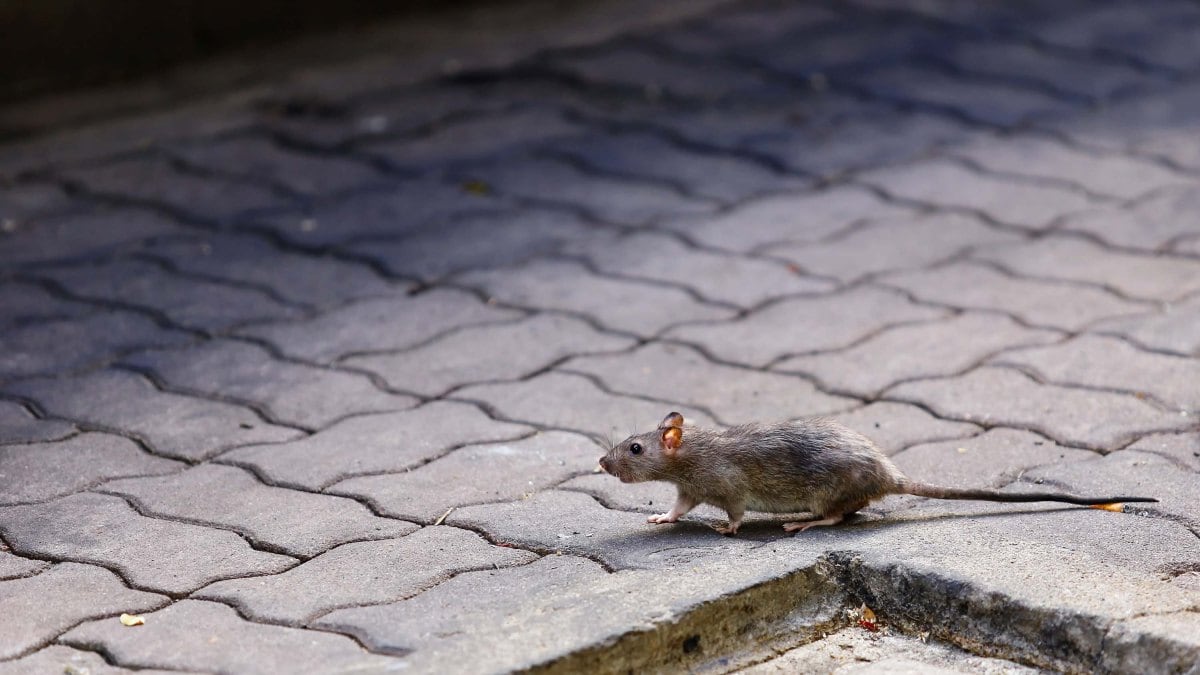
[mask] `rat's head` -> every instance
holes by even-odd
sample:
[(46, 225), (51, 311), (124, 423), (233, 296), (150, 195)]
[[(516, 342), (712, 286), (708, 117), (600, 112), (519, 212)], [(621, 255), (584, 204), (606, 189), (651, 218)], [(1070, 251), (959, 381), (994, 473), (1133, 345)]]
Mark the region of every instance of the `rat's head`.
[(683, 417), (679, 412), (670, 412), (655, 431), (631, 436), (617, 444), (600, 460), (600, 465), (605, 471), (627, 483), (661, 479), (666, 478), (665, 472), (675, 457), (682, 443)]

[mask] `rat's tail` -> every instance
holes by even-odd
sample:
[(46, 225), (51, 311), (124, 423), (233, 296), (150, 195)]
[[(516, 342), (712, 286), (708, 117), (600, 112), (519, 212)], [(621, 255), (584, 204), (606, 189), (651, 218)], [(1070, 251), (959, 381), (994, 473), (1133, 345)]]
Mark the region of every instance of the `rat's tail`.
[(1087, 506), (1137, 502), (1159, 502), (1157, 498), (1124, 496), (1108, 497), (1083, 497), (1062, 493), (1040, 492), (1004, 492), (992, 489), (961, 489), (936, 486), (909, 480), (903, 480), (895, 493), (942, 499), (969, 500), (980, 500), (998, 502), (1037, 502), (1044, 501), (1068, 503)]

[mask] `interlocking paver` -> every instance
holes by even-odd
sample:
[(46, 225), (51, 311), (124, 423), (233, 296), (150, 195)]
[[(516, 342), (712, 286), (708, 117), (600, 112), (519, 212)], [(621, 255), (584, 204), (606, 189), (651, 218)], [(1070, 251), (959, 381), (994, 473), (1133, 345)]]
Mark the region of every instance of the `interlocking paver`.
[(676, 402), (655, 402), (606, 392), (584, 376), (569, 373), (549, 372), (521, 382), (502, 384), (486, 384), (467, 387), (454, 393), (454, 397), (464, 400), (478, 401), (497, 411), (506, 418), (550, 428), (584, 432), (596, 438), (623, 437), (658, 421), (674, 407), (688, 419), (700, 424), (712, 423), (708, 415)]
[(474, 383), (517, 379), (539, 371), (573, 355), (617, 351), (633, 346), (633, 339), (598, 332), (580, 319), (550, 314), (539, 314), (515, 322), (493, 324), (467, 328), (420, 347), (391, 354), (381, 354), (345, 359), (345, 366), (372, 371), (384, 378), (391, 386), (435, 397), (451, 389)]
[(0, 504), (4, 505), (47, 500), (74, 492), (113, 478), (165, 474), (185, 468), (182, 463), (149, 455), (128, 439), (110, 434), (84, 433), (59, 442), (8, 445), (0, 446), (0, 480), (9, 486), (0, 497)]
[(1176, 464), (1200, 472), (1200, 432), (1178, 434), (1156, 434), (1145, 437), (1130, 445), (1128, 449), (1159, 455), (1168, 458)]
[(128, 675), (132, 673), (138, 673), (142, 675), (165, 675), (169, 673), (185, 673), (190, 671), (143, 669), (132, 670), (109, 665), (99, 653), (79, 650), (61, 645), (51, 645), (25, 657), (12, 661), (0, 662), (0, 675), (23, 675), (27, 673), (56, 673), (96, 675)]
[(210, 457), (229, 447), (254, 443), (285, 441), (300, 435), (297, 431), (266, 423), (246, 408), (226, 403), (159, 391), (142, 376), (125, 371), (104, 370), (67, 380), (49, 379), (29, 380), (7, 386), (8, 391), (31, 398), (50, 414), (99, 428), (119, 430), (145, 440), (156, 453), (179, 459), (196, 460)]
[(453, 527), (430, 526), (404, 537), (393, 539), (344, 544), (281, 574), (269, 577), (229, 580), (212, 584), (198, 593), (197, 597), (231, 602), (247, 615), (255, 619), (292, 624), (303, 624), (330, 610), (349, 606), (397, 601), (416, 594), (460, 572), (476, 569), (505, 567), (533, 562), (539, 556), (527, 551), (491, 545), (477, 534)]
[(74, 425), (62, 420), (46, 420), (34, 416), (23, 406), (12, 401), (0, 400), (0, 444), (43, 442), (60, 440), (76, 432)]
[[(0, 599), (5, 607), (0, 623), (5, 639), (0, 646), (0, 659), (13, 658), (43, 645), (81, 621), (124, 612), (134, 613), (152, 609), (163, 604), (168, 599), (162, 596), (126, 587), (114, 573), (99, 567), (74, 563), (59, 563), (35, 576), (0, 582)], [(47, 602), (47, 598), (54, 598), (54, 602)]]
[(854, 400), (824, 394), (802, 378), (711, 363), (690, 346), (651, 343), (627, 354), (591, 356), (572, 359), (562, 366), (562, 370), (589, 373), (617, 393), (668, 401), (677, 401), (711, 411), (722, 421), (729, 424), (738, 424), (761, 420), (783, 420), (842, 411), (856, 404)]
[(1097, 332), (1110, 333), (1124, 336), (1139, 344), (1152, 349), (1188, 356), (1200, 355), (1200, 295), (1195, 295), (1183, 301), (1164, 305), (1156, 311), (1125, 317), (1114, 318), (1097, 323), (1092, 329)]
[(898, 293), (877, 288), (860, 287), (826, 296), (794, 298), (771, 304), (735, 321), (683, 326), (669, 331), (668, 336), (699, 344), (722, 359), (754, 366), (762, 366), (792, 354), (837, 349), (863, 338), (891, 324), (940, 318), (947, 315), (947, 311), (914, 304)]
[(1026, 328), (1006, 316), (969, 312), (937, 321), (900, 326), (885, 330), (847, 349), (833, 353), (792, 357), (774, 365), (775, 370), (808, 374), (831, 390), (859, 396), (873, 396), (895, 383), (915, 378), (950, 375), (961, 372), (1001, 349), (1052, 342), (1060, 338), (1060, 334), (1051, 331)]
[(678, 49), (687, 51), (696, 50), (710, 51), (717, 47), (723, 50), (741, 49), (792, 38), (794, 34), (825, 27), (835, 22), (840, 17), (833, 9), (811, 5), (799, 5), (788, 7), (782, 12), (780, 8), (745, 4), (720, 7), (706, 17), (670, 27), (653, 37)]
[(900, 287), (927, 301), (947, 304), (961, 308), (997, 311), (1010, 314), (1027, 323), (1070, 331), (1082, 329), (1107, 317), (1138, 314), (1147, 311), (1147, 305), (1124, 299), (1104, 289), (1082, 287), (1076, 284), (1012, 277), (982, 265), (960, 262), (934, 269), (888, 275), (884, 281), (888, 285)]
[[(1194, 666), (1195, 661), (1192, 655), (1200, 651), (1200, 641), (1196, 637), (1200, 632), (1200, 612), (1189, 611), (1132, 618), (1114, 625), (1107, 636), (1106, 644), (1108, 648), (1103, 657), (1103, 666), (1115, 672), (1120, 671), (1136, 672), (1158, 667), (1182, 671)], [(1161, 656), (1145, 648), (1147, 643), (1160, 648), (1169, 645), (1187, 645), (1184, 649), (1176, 650), (1177, 655), (1165, 663)]]
[(197, 392), (215, 398), (232, 398), (260, 406), (285, 424), (312, 429), (322, 428), (341, 418), (354, 414), (406, 409), (416, 404), (417, 399), (380, 390), (364, 375), (277, 360), (261, 347), (231, 340), (213, 340), (191, 349), (143, 351), (122, 359), (123, 363), (152, 374), (174, 389)]
[(1019, 235), (984, 225), (974, 218), (958, 214), (937, 213), (909, 217), (887, 218), (869, 222), (866, 226), (822, 242), (786, 244), (770, 248), (770, 254), (789, 260), (807, 273), (833, 277), (849, 282), (868, 276), (896, 270), (923, 268), (956, 257), (966, 250), (1019, 241)]
[(217, 579), (255, 574), (275, 574), (294, 565), (293, 558), (254, 550), (240, 537), (232, 532), (139, 515), (120, 497), (83, 493), (36, 505), (0, 508), (0, 529), (17, 553), (96, 563), (115, 568), (137, 588), (171, 594), (188, 593)]
[(10, 553), (6, 550), (0, 550), (0, 580), (5, 580), (32, 576), (41, 572), (51, 564), (47, 561), (24, 558)]
[(500, 301), (520, 306), (584, 314), (608, 328), (647, 337), (658, 334), (671, 325), (687, 321), (729, 318), (735, 313), (731, 309), (700, 303), (681, 290), (641, 281), (633, 281), (592, 274), (578, 263), (543, 259), (514, 270), (495, 270), (465, 274), (461, 278), (462, 283), (480, 288)]
[(96, 311), (96, 307), (88, 304), (64, 299), (35, 283), (18, 281), (7, 281), (0, 284), (0, 307), (5, 308), (0, 318), (0, 331), (7, 332), (12, 328), (27, 324), (59, 318), (77, 318)]
[[(867, 172), (861, 175), (861, 180), (884, 190), (893, 196), (941, 207), (977, 211), (1003, 224), (1030, 230), (1044, 230), (1065, 215), (1088, 208), (1092, 204), (1086, 197), (1063, 188), (1046, 186), (1033, 179), (1027, 180), (987, 175), (945, 159), (932, 159), (909, 165)], [(943, 190), (944, 185), (955, 185), (955, 190)]]
[(968, 423), (937, 418), (920, 407), (889, 401), (876, 401), (860, 408), (828, 416), (867, 436), (887, 454), (891, 455), (915, 444), (973, 436), (981, 430), (978, 426)]
[(301, 557), (311, 557), (337, 545), (351, 541), (397, 537), (414, 531), (416, 527), (409, 523), (375, 516), (360, 504), (348, 499), (263, 485), (243, 469), (208, 463), (169, 476), (116, 480), (105, 483), (98, 491), (125, 496), (136, 500), (140, 507), (155, 515), (239, 531), (257, 546)]
[(421, 467), (401, 473), (348, 479), (330, 486), (326, 492), (360, 497), (369, 501), (378, 512), (395, 517), (430, 523), (453, 507), (517, 499), (594, 468), (602, 451), (586, 436), (553, 431), (506, 443), (464, 447)]
[[(622, 511), (632, 511), (647, 514), (660, 514), (670, 509), (677, 496), (677, 490), (672, 484), (661, 481), (651, 481), (634, 484), (624, 484), (605, 473), (594, 473), (574, 478), (561, 484), (558, 489), (568, 491), (576, 491), (592, 496), (606, 508)], [(694, 520), (699, 519), (715, 522), (726, 516), (723, 511), (708, 505), (700, 505), (688, 515)]]
[(1035, 35), (1050, 43), (1084, 49), (1100, 47), (1109, 50), (1121, 51), (1144, 62), (1188, 70), (1200, 64), (1200, 58), (1194, 54), (1194, 27), (1200, 23), (1200, 13), (1195, 6), (1185, 2), (1168, 2), (1146, 7), (1131, 3), (1092, 6), (1070, 16), (1034, 27)]
[(71, 212), (40, 218), (22, 225), (13, 233), (0, 235), (0, 263), (7, 265), (28, 265), (59, 261), (83, 259), (137, 248), (140, 242), (155, 237), (186, 235), (194, 231), (158, 214), (144, 209), (122, 208), (94, 208), (83, 212)]
[(1050, 236), (1032, 242), (977, 251), (973, 256), (995, 262), (1020, 275), (1038, 278), (1049, 278), (1083, 282), (1110, 287), (1132, 298), (1169, 302), (1200, 290), (1200, 261), (1118, 252), (1081, 239)]
[(472, 406), (454, 402), (438, 401), (407, 411), (356, 416), (341, 421), (313, 435), (288, 443), (276, 443), (239, 448), (221, 456), (220, 461), (250, 467), (273, 484), (318, 489), (345, 478), (374, 473), (395, 473), (418, 466), (464, 444), (509, 440), (525, 435), (532, 431), (526, 426), (494, 421)]
[(217, 603), (195, 600), (183, 600), (145, 616), (146, 624), (133, 631), (112, 620), (92, 621), (75, 628), (62, 637), (63, 643), (85, 649), (102, 650), (118, 663), (137, 668), (161, 668), (171, 670), (197, 669), (203, 671), (271, 674), (292, 669), (299, 663), (314, 671), (328, 672), (385, 669), (395, 661), (390, 657), (368, 653), (352, 640), (342, 635), (255, 623), (239, 617), (233, 608)]
[(1195, 425), (1194, 420), (1176, 413), (1165, 412), (1131, 395), (1040, 384), (1016, 370), (996, 367), (982, 367), (950, 380), (924, 380), (902, 384), (884, 393), (889, 398), (928, 405), (940, 415), (990, 425), (1034, 429), (1066, 445), (1106, 450), (1115, 449), (1135, 438), (1150, 432), (1184, 429)]
[(322, 195), (340, 192), (383, 182), (383, 176), (365, 163), (337, 157), (308, 154), (285, 150), (264, 137), (232, 137), (216, 142), (208, 140), (183, 144), (170, 148), (170, 152), (201, 168), (231, 176), (241, 176), (255, 180), (270, 180), (302, 195)]
[(294, 358), (325, 364), (331, 363), (345, 356), (366, 352), (395, 350), (413, 346), (454, 328), (518, 318), (521, 314), (516, 311), (491, 307), (462, 291), (436, 289), (413, 297), (403, 294), (361, 301), (335, 309), (307, 321), (258, 325), (244, 328), (239, 333), (264, 340), (285, 354)]
[(1148, 395), (1173, 408), (1193, 413), (1200, 411), (1200, 389), (1194, 385), (1200, 381), (1200, 360), (1143, 351), (1122, 339), (1092, 335), (1082, 335), (1065, 342), (1049, 346), (1013, 350), (992, 358), (996, 363), (1029, 369), (1042, 379), (1055, 383), (1126, 391), (1141, 397)]
[[(797, 294), (826, 292), (835, 289), (832, 282), (807, 276), (780, 263), (729, 254), (712, 253), (687, 246), (672, 237), (655, 233), (634, 233), (623, 236), (579, 240), (564, 247), (566, 251), (587, 257), (595, 267), (611, 275), (633, 277), (679, 285), (695, 291), (707, 299), (734, 304), (743, 307), (753, 307), (771, 298)], [(647, 251), (654, 251), (651, 265), (635, 265), (630, 262), (643, 258)]]
[(74, 204), (63, 189), (56, 184), (37, 182), (10, 184), (5, 180), (0, 186), (0, 221), (10, 221), (19, 229), (24, 222), (32, 218), (59, 211), (70, 209)]

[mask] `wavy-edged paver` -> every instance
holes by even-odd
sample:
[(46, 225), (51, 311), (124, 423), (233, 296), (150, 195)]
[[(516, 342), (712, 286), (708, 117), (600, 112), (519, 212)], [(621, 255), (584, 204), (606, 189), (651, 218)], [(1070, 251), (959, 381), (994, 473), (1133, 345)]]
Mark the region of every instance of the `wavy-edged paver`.
[(234, 604), (245, 614), (255, 619), (294, 625), (307, 623), (321, 614), (341, 607), (397, 601), (416, 594), (463, 571), (526, 564), (538, 558), (537, 554), (517, 549), (491, 545), (475, 533), (452, 527), (430, 526), (401, 538), (344, 544), (283, 573), (269, 577), (227, 580), (210, 585), (194, 595), (200, 598), (220, 600)]
[(50, 562), (42, 560), (21, 557), (0, 549), (0, 580), (12, 579), (32, 576), (41, 572), (49, 566)]
[(152, 609), (165, 604), (169, 598), (152, 593), (128, 588), (114, 573), (97, 566), (68, 562), (53, 565), (36, 576), (0, 582), (0, 601), (6, 609), (0, 617), (0, 629), (6, 637), (0, 645), (0, 659), (7, 659), (22, 655), (52, 640), (61, 633), (82, 621), (125, 612), (135, 613)]
[(938, 485), (962, 488), (1000, 487), (1019, 478), (1031, 468), (1063, 462), (1083, 461), (1095, 457), (1095, 453), (1077, 448), (1065, 447), (1031, 432), (1005, 428), (993, 428), (975, 437), (915, 445), (891, 457), (894, 461), (910, 478)]
[(587, 437), (559, 431), (552, 431), (509, 442), (464, 447), (418, 468), (399, 473), (353, 478), (336, 483), (327, 488), (325, 492), (359, 497), (368, 501), (380, 514), (430, 523), (452, 508), (467, 505), (518, 499), (594, 468), (603, 450)]
[(626, 354), (601, 355), (575, 358), (562, 365), (561, 370), (588, 373), (618, 393), (634, 396), (645, 396), (667, 401), (677, 401), (711, 411), (724, 423), (739, 424), (759, 420), (781, 420), (839, 412), (856, 405), (856, 401), (824, 393), (802, 378), (713, 363), (689, 346), (658, 343), (650, 343)]
[(1195, 419), (1162, 410), (1132, 395), (1038, 383), (1015, 369), (985, 366), (958, 377), (915, 381), (901, 384), (885, 392), (884, 397), (927, 405), (941, 415), (992, 426), (1000, 425), (1037, 430), (1064, 444), (1102, 450), (1113, 450), (1149, 432), (1185, 429), (1195, 425)]
[(889, 325), (940, 318), (950, 314), (947, 310), (915, 304), (896, 291), (870, 287), (858, 287), (845, 291), (821, 296), (792, 298), (771, 304), (733, 321), (687, 325), (670, 330), (667, 336), (700, 345), (722, 360), (760, 367), (794, 354), (840, 349)]
[(1154, 434), (1142, 438), (1126, 449), (1159, 455), (1165, 457), (1176, 464), (1200, 472), (1200, 430), (1190, 433), (1166, 434)]
[(43, 501), (74, 492), (113, 478), (155, 475), (175, 472), (185, 467), (183, 463), (148, 454), (127, 438), (110, 434), (90, 432), (77, 435), (62, 441), (0, 446), (0, 480), (8, 486), (0, 496), (0, 505)]
[(891, 455), (915, 444), (969, 437), (977, 434), (982, 430), (979, 426), (965, 422), (938, 418), (919, 406), (882, 400), (848, 411), (828, 416), (865, 435), (887, 454)]
[(627, 349), (635, 344), (632, 339), (598, 331), (580, 319), (554, 314), (540, 313), (518, 321), (468, 327), (419, 347), (390, 354), (384, 353), (344, 359), (343, 365), (379, 374), (391, 386), (431, 396), (439, 395), (451, 389), (480, 382), (520, 379), (576, 354), (609, 352)]
[(184, 600), (144, 615), (146, 624), (133, 631), (114, 620), (92, 621), (76, 627), (61, 638), (62, 643), (83, 649), (102, 650), (118, 663), (139, 669), (150, 668), (267, 674), (288, 670), (301, 663), (314, 671), (329, 672), (385, 669), (395, 661), (387, 656), (367, 653), (354, 641), (343, 635), (252, 622), (239, 617), (233, 608), (218, 603), (196, 600)]
[(12, 661), (0, 662), (0, 675), (24, 675), (28, 673), (56, 673), (96, 675), (129, 675), (136, 672), (142, 675), (166, 675), (193, 672), (181, 670), (130, 669), (109, 665), (100, 654), (60, 645), (51, 645), (22, 658)]
[(1200, 187), (1193, 185), (1167, 187), (1134, 203), (1120, 207), (1094, 208), (1065, 218), (1057, 230), (1077, 232), (1097, 238), (1110, 245), (1150, 252), (1165, 250), (1172, 242), (1182, 237), (1196, 234), (1197, 228), (1190, 215), (1200, 208)]
[(4, 244), (0, 249), (0, 263), (17, 266), (82, 260), (138, 248), (142, 241), (153, 238), (186, 235), (193, 231), (168, 218), (149, 210), (130, 208), (92, 208), (81, 211), (70, 211), (40, 218), (28, 223), (19, 222), (16, 231), (3, 237)]
[(85, 303), (66, 299), (50, 291), (42, 285), (29, 281), (7, 280), (0, 283), (0, 307), (4, 308), (4, 312), (0, 315), (0, 332), (6, 333), (14, 328), (56, 319), (71, 318), (79, 318), (96, 311), (97, 307)]
[(15, 402), (0, 399), (0, 444), (44, 442), (60, 440), (73, 434), (76, 430), (74, 425), (64, 420), (49, 420), (36, 417), (24, 406)]
[(223, 402), (165, 392), (157, 389), (144, 377), (136, 373), (108, 369), (69, 379), (70, 387), (64, 387), (61, 379), (29, 380), (6, 386), (7, 391), (30, 398), (52, 415), (66, 418), (95, 427), (121, 431), (146, 441), (156, 453), (174, 458), (193, 460), (208, 458), (230, 447), (255, 443), (282, 442), (300, 436), (300, 431), (266, 423), (247, 408)]
[(533, 430), (526, 426), (492, 420), (474, 406), (456, 402), (436, 401), (411, 410), (350, 417), (316, 433), (296, 441), (238, 448), (221, 456), (220, 461), (250, 468), (273, 484), (319, 489), (339, 480), (363, 474), (401, 471), (422, 464), (464, 444), (506, 440), (528, 434)]
[(1162, 305), (1154, 310), (1127, 317), (1116, 317), (1099, 322), (1090, 328), (1094, 332), (1121, 335), (1147, 348), (1187, 356), (1200, 356), (1200, 293), (1179, 302)]
[(240, 532), (258, 547), (301, 557), (311, 557), (337, 545), (352, 541), (390, 538), (410, 533), (416, 529), (412, 523), (377, 517), (360, 504), (348, 499), (264, 485), (239, 467), (206, 464), (167, 476), (114, 480), (106, 483), (96, 491), (130, 497), (146, 512), (156, 516), (215, 526)]
[(95, 563), (117, 569), (136, 588), (170, 594), (188, 593), (218, 579), (259, 574), (275, 574), (295, 564), (294, 558), (254, 550), (240, 537), (232, 532), (140, 515), (121, 497), (84, 493), (37, 505), (0, 508), (0, 530), (18, 553)]

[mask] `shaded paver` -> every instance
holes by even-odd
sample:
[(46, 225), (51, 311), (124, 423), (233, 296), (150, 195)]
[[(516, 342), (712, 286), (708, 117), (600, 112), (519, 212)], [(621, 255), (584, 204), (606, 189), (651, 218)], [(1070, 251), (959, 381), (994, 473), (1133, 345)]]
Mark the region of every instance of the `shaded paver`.
[(36, 417), (24, 406), (9, 400), (0, 400), (0, 443), (6, 444), (15, 443), (39, 442), (59, 440), (73, 434), (75, 430), (74, 425), (62, 420), (47, 420)]

